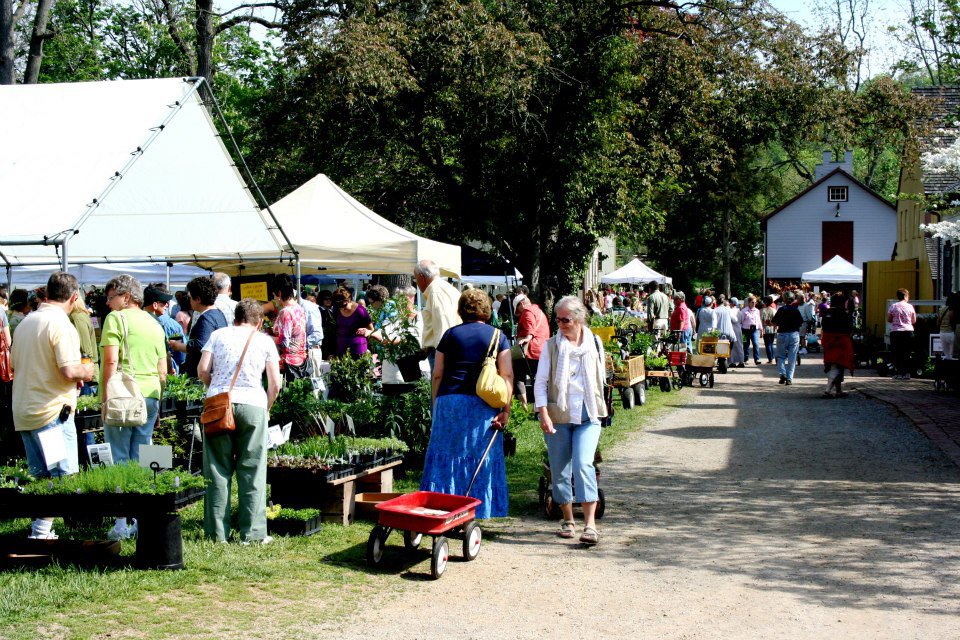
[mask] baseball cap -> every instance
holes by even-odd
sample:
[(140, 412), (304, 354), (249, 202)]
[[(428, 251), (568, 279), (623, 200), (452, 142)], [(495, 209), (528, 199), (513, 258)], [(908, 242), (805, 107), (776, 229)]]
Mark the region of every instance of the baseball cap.
[(706, 295), (703, 299), (703, 304), (706, 306), (712, 305), (713, 301), (712, 297)]
[(155, 302), (169, 302), (173, 297), (173, 295), (153, 286), (149, 286), (144, 289), (144, 305), (149, 305)]

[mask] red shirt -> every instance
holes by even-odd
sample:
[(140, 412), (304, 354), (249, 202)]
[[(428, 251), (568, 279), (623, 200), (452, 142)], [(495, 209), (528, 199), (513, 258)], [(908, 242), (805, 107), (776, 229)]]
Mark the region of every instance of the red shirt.
[(690, 322), (691, 314), (689, 309), (684, 302), (680, 302), (675, 308), (670, 318), (670, 330), (682, 330), (693, 329)]
[(517, 339), (529, 336), (533, 336), (528, 346), (527, 353), (527, 359), (539, 360), (543, 345), (549, 337), (549, 321), (537, 304), (528, 304), (521, 314), (518, 323)]

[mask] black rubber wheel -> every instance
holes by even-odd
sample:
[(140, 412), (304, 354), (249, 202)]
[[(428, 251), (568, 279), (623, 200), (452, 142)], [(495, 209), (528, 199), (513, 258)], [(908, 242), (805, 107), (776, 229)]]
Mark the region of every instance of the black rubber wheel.
[(391, 531), (377, 524), (372, 530), (368, 538), (366, 558), (369, 566), (374, 567), (378, 565), (382, 560), (384, 553), (386, 540)]
[(713, 389), (715, 382), (715, 378), (713, 373), (709, 373), (709, 387)]
[(449, 544), (447, 539), (443, 536), (437, 536), (434, 540), (433, 545), (431, 563), (431, 575), (433, 579), (439, 579), (444, 572), (449, 558)]
[(602, 488), (598, 488), (598, 501), (595, 513), (595, 519), (602, 519), (605, 512), (605, 494)]
[(423, 537), (421, 533), (410, 531), (404, 531), (403, 537), (404, 541), (404, 546), (406, 550), (411, 551), (416, 550), (421, 544)]
[(482, 539), (482, 531), (476, 521), (471, 521), (464, 526), (463, 535), (464, 533), (462, 549), (463, 551), (463, 556), (466, 561), (472, 561), (479, 555)]
[(645, 405), (646, 401), (646, 386), (644, 382), (641, 382), (636, 384), (632, 387), (635, 398), (636, 405), (641, 406)]
[(550, 489), (547, 480), (545, 476), (541, 475), (538, 482), (538, 502), (540, 507), (543, 508), (546, 506), (547, 494)]
[(624, 409), (629, 410), (633, 408), (635, 403), (634, 395), (631, 388), (621, 388), (620, 392), (621, 396), (622, 404)]
[(707, 387), (713, 375), (711, 372), (711, 374), (701, 373), (699, 381), (701, 387)]
[(924, 368), (922, 367), (918, 367), (913, 371), (912, 376), (915, 378), (922, 378), (924, 373)]
[(552, 493), (548, 494), (546, 507), (545, 508), (545, 512), (548, 519), (553, 520), (559, 520), (562, 516), (562, 511), (557, 503), (553, 501)]
[(659, 385), (661, 392), (669, 392), (671, 389), (671, 383), (669, 378), (665, 377), (661, 377), (659, 380)]
[(889, 374), (889, 369), (885, 363), (880, 363), (882, 364), (877, 365), (876, 369), (878, 376), (885, 377)]
[(717, 372), (721, 374), (727, 374), (727, 358), (719, 358), (717, 361)]

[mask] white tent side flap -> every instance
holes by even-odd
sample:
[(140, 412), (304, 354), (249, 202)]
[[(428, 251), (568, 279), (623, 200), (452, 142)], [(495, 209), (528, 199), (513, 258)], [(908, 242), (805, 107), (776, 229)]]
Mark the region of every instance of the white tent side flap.
[[(272, 231), (277, 242), (287, 250), (295, 249), (300, 255), (302, 273), (342, 274), (346, 273), (411, 274), (419, 259), (430, 259), (436, 262), (444, 276), (459, 277), (461, 268), (461, 251), (459, 246), (423, 238), (383, 218), (356, 200), (322, 173), (271, 205), (270, 209), (294, 247), (289, 247), (277, 230)], [(279, 265), (277, 261), (245, 261), (241, 259), (232, 263), (200, 261), (201, 266), (236, 273), (241, 263), (244, 275), (274, 272), (287, 269), (288, 264)], [(276, 252), (246, 252), (242, 258), (263, 260), (275, 256)]]
[(801, 277), (802, 281), (809, 282), (848, 283), (862, 283), (863, 275), (862, 271), (846, 260), (838, 255), (836, 255), (828, 261), (815, 270), (802, 273)]
[(672, 278), (663, 275), (650, 268), (637, 258), (622, 267), (601, 277), (600, 282), (606, 284), (645, 284), (652, 281), (661, 284), (672, 283)]
[[(166, 79), (0, 86), (0, 136), (5, 150), (0, 156), (0, 193), (4, 193), (2, 241), (31, 241), (75, 230), (68, 240), (68, 257), (75, 262), (159, 260), (186, 261), (196, 257), (233, 256), (250, 252), (282, 253), (280, 245), (267, 230), (274, 225), (262, 213), (236, 168), (196, 90), (200, 79)], [(60, 254), (55, 246), (0, 246), (8, 265), (57, 263)]]

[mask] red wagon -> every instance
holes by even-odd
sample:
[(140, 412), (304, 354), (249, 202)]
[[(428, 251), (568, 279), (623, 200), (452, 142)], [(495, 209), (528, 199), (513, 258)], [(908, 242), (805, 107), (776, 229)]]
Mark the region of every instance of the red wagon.
[[(379, 513), (378, 523), (371, 532), (367, 544), (367, 564), (375, 568), (382, 560), (387, 539), (393, 530), (402, 531), (406, 550), (418, 549), (424, 535), (433, 536), (431, 574), (434, 579), (440, 578), (446, 567), (449, 557), (449, 547), (448, 536), (462, 539), (463, 558), (468, 561), (474, 560), (479, 554), (483, 534), (475, 519), (477, 507), (482, 504), (481, 500), (471, 497), (424, 491), (416, 491), (375, 505)], [(466, 491), (468, 495), (499, 431), (495, 430)]]

